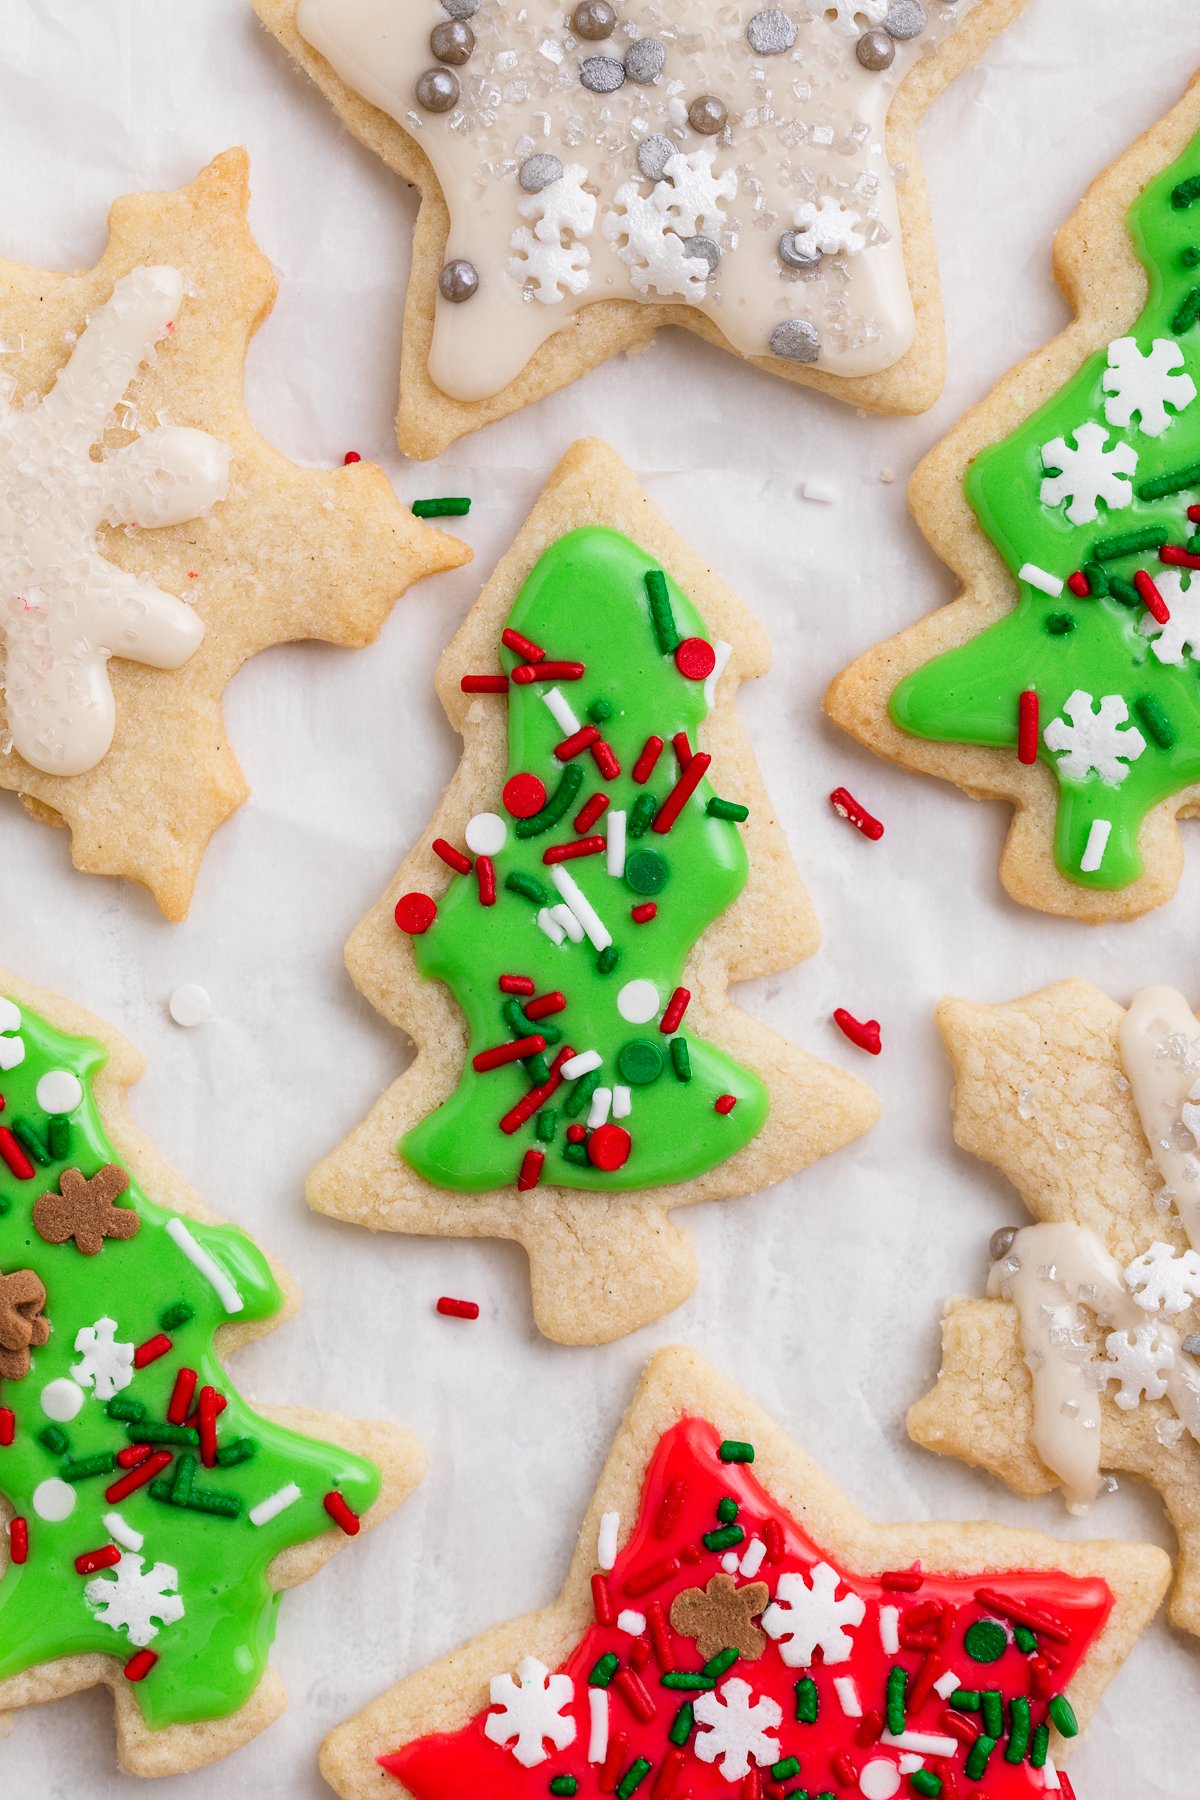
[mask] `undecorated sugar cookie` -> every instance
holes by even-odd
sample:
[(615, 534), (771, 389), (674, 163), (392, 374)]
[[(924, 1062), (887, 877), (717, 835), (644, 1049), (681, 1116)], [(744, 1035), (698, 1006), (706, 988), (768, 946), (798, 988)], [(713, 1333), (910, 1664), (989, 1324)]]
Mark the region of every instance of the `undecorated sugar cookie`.
[(1021, 1493), (1039, 1494), (1059, 1486), (1072, 1510), (1086, 1513), (1104, 1492), (1106, 1470), (1134, 1473), (1159, 1490), (1181, 1546), (1170, 1616), (1179, 1627), (1200, 1634), (1200, 1306), (1200, 1024), (1179, 991), (1161, 986), (1137, 992), (1127, 1011), (1086, 982), (1066, 981), (1006, 1005), (944, 1001), (939, 1018), (955, 1071), (956, 1141), (1008, 1174), (1035, 1220), (994, 1234), (988, 1299), (951, 1301), (943, 1322), (943, 1363), (937, 1386), (909, 1413), (910, 1432), (919, 1443), (992, 1470)]
[(534, 0), (520, 8), (483, 0), (254, 0), (260, 16), (362, 141), (422, 192), (404, 326), (398, 440), (409, 455), (433, 457), (452, 440), (563, 385), (612, 354), (648, 345), (660, 325), (678, 324), (767, 370), (881, 411), (915, 411), (933, 404), (945, 365), (932, 238), (914, 131), (927, 104), (1022, 8), (1025, 0), (845, 0), (836, 4), (688, 6), (677, 0)]
[(1074, 1793), (1058, 1762), (1161, 1600), (1169, 1569), (1160, 1549), (1127, 1544), (1073, 1543), (987, 1524), (874, 1525), (796, 1447), (726, 1381), (692, 1352), (673, 1348), (655, 1356), (614, 1443), (559, 1599), (545, 1610), (488, 1631), (438, 1665), (401, 1683), (325, 1740), (320, 1766), (342, 1800), (457, 1800), (466, 1793), (501, 1800), (651, 1796), (854, 1795), (866, 1800), (986, 1793), (996, 1800)]
[(830, 688), (826, 709), (839, 724), (888, 758), (953, 781), (969, 793), (1003, 797), (1017, 808), (1000, 868), (1004, 886), (1021, 904), (1093, 921), (1133, 917), (1168, 899), (1178, 883), (1183, 854), (1175, 820), (1200, 810), (1200, 230), (1200, 87), (1194, 84), (1180, 104), (1100, 177), (1055, 242), (1055, 272), (1078, 317), (1062, 335), (1010, 374), (919, 466), (910, 489), (914, 513), (928, 539), (965, 583), (958, 600), (858, 659)]
[(0, 260), (0, 618), (0, 785), (18, 793), (34, 816), (69, 827), (76, 866), (142, 881), (170, 918), (185, 916), (205, 844), (248, 792), (222, 728), (223, 688), (247, 658), (270, 645), (309, 637), (353, 647), (372, 641), (395, 600), (415, 579), (465, 562), (470, 552), (400, 507), (381, 469), (363, 462), (336, 471), (302, 470), (259, 437), (244, 408), (242, 384), (246, 344), (271, 309), (276, 285), (247, 225), (248, 167), (245, 152), (231, 150), (179, 193), (129, 195), (112, 207), (108, 247), (94, 269), (67, 276)]
[(399, 1428), (300, 1409), (259, 1409), (241, 1398), (222, 1366), (227, 1353), (270, 1329), (297, 1306), (294, 1290), (244, 1233), (210, 1215), (128, 1120), (123, 1093), (142, 1071), (136, 1051), (81, 1010), (0, 973), (0, 1484), (6, 1522), (0, 1601), (0, 1712), (105, 1684), (113, 1692), (121, 1767), (143, 1776), (183, 1772), (232, 1752), (274, 1719), (285, 1705), (282, 1683), (267, 1663), (281, 1591), (309, 1577), (344, 1543), (396, 1507), (421, 1479), (425, 1458), (414, 1437)]
[(763, 672), (769, 655), (762, 628), (670, 529), (608, 447), (587, 441), (569, 451), (440, 664), (438, 694), (465, 741), (462, 762), (429, 831), (351, 939), (346, 960), (359, 989), (418, 1045), (416, 1061), (309, 1181), (317, 1209), (403, 1232), (516, 1238), (529, 1253), (537, 1323), (562, 1341), (602, 1342), (678, 1305), (696, 1280), (691, 1244), (666, 1216), (675, 1205), (755, 1191), (858, 1136), (876, 1117), (875, 1097), (855, 1079), (815, 1060), (729, 1004), (728, 983), (788, 967), (816, 947), (816, 926), (732, 703), (738, 680)]

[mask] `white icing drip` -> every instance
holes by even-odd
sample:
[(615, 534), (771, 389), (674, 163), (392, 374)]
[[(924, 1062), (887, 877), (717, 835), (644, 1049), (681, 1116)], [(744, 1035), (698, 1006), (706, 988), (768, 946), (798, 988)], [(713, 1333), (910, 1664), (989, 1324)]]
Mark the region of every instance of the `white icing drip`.
[(1197, 1155), (1197, 1140), (1187, 1120), (1200, 1129), (1200, 1111), (1192, 1111), (1200, 1084), (1200, 1025), (1183, 995), (1171, 987), (1157, 986), (1136, 993), (1120, 1027), (1119, 1044), (1121, 1058), (1152, 1157), (1172, 1197), (1191, 1247), (1200, 1250), (1200, 1159)]
[(109, 749), (115, 725), (115, 708), (106, 665), (112, 654), (165, 670), (181, 667), (202, 642), (204, 622), (180, 600), (103, 559), (95, 540), (100, 525), (167, 526), (198, 517), (226, 495), (231, 453), (207, 432), (163, 425), (97, 462), (90, 455), (131, 382), (170, 328), (184, 295), (183, 279), (170, 267), (141, 267), (119, 280), (109, 301), (93, 313), (48, 395), (39, 403), (13, 408), (0, 393), (0, 630), (5, 650), (3, 690), (11, 746), (32, 766), (54, 775), (76, 775), (94, 766)]
[[(441, 114), (420, 108), (414, 92), (419, 76), (434, 65), (429, 32), (447, 14), (432, 0), (300, 0), (296, 19), (302, 35), (351, 87), (409, 131), (432, 164), (451, 214), (446, 260), (467, 259), (479, 271), (479, 290), (466, 302), (437, 301), (429, 371), (438, 388), (460, 401), (488, 398), (514, 379), (539, 347), (593, 301), (615, 298), (694, 305), (746, 356), (766, 357), (773, 328), (790, 319), (806, 320), (821, 334), (820, 367), (841, 376), (862, 376), (891, 367), (912, 344), (915, 316), (905, 271), (895, 181), (885, 143), (888, 104), (915, 60), (936, 50), (976, 2), (928, 6), (928, 25), (916, 39), (898, 42), (888, 70), (866, 70), (856, 59), (857, 24), (844, 36), (816, 5), (788, 5), (795, 41), (778, 55), (756, 54), (745, 34), (762, 0), (698, 8), (689, 0), (622, 0), (618, 28), (609, 39), (585, 43), (572, 34), (564, 0), (530, 0), (519, 8), (484, 0), (470, 20), (477, 46), (454, 72), (461, 86), (460, 102)], [(583, 167), (604, 219), (621, 216), (616, 197), (624, 189), (655, 248), (658, 286), (619, 233), (540, 244), (520, 221), (528, 208), (517, 178), (521, 163), (537, 151)], [(669, 184), (642, 176), (635, 156), (639, 142), (662, 136), (679, 156), (715, 148), (714, 176), (729, 196), (703, 229), (721, 252), (716, 269), (681, 247), (689, 232), (666, 236), (642, 206), (666, 204)], [(835, 206), (856, 234), (810, 270), (788, 268), (777, 255), (779, 236), (812, 209), (827, 223)], [(660, 77), (647, 84), (628, 79), (612, 93), (591, 93), (579, 80), (585, 58), (621, 59), (638, 38), (656, 38), (667, 52)], [(728, 125), (718, 136), (703, 138), (688, 125), (689, 102), (708, 93), (728, 108)], [(509, 272), (512, 238), (521, 231), (537, 256), (539, 279), (526, 291), (521, 261)]]

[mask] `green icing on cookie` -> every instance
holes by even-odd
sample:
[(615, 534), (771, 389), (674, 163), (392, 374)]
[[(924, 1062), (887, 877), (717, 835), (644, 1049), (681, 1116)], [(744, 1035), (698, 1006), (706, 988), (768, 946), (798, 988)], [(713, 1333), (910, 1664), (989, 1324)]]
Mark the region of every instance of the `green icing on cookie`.
[[(279, 1596), (267, 1582), (267, 1566), (278, 1553), (335, 1527), (322, 1501), (336, 1491), (357, 1515), (380, 1491), (379, 1471), (361, 1457), (270, 1423), (241, 1398), (213, 1354), (213, 1334), (222, 1324), (271, 1318), (284, 1299), (256, 1245), (238, 1228), (202, 1224), (159, 1207), (134, 1181), (105, 1204), (115, 1210), (97, 1253), (84, 1254), (63, 1230), (82, 1216), (51, 1201), (35, 1208), (43, 1196), (75, 1191), (118, 1163), (91, 1091), (108, 1053), (100, 1043), (63, 1034), (23, 1007), (0, 1002), (0, 1372), (0, 1489), (17, 1518), (9, 1537), (14, 1556), (0, 1579), (0, 1681), (55, 1658), (92, 1653), (115, 1657), (128, 1669), (136, 1702), (151, 1729), (227, 1716), (247, 1702), (262, 1675), (275, 1629)], [(216, 1466), (204, 1466), (195, 1424), (171, 1427), (166, 1419), (181, 1368), (197, 1375), (190, 1417), (206, 1385), (225, 1399), (215, 1424)], [(164, 1463), (154, 1479), (119, 1499), (107, 1497), (114, 1484), (137, 1472), (114, 1462), (148, 1442)], [(300, 1492), (273, 1517), (255, 1525), (258, 1507), (293, 1484)], [(81, 1574), (75, 1559), (116, 1548), (121, 1561)], [(97, 1185), (109, 1191), (124, 1185), (114, 1170)], [(28, 1533), (27, 1560), (19, 1562), (22, 1530)], [(126, 1210), (140, 1221), (130, 1236)]]
[[(495, 858), (496, 904), (480, 905), (477, 871), (456, 877), (437, 903), (436, 922), (412, 941), (421, 973), (446, 983), (467, 1016), (469, 1053), (457, 1091), (402, 1139), (401, 1153), (424, 1177), (443, 1187), (475, 1192), (513, 1183), (529, 1148), (545, 1152), (543, 1179), (565, 1187), (610, 1191), (691, 1180), (744, 1147), (762, 1128), (769, 1102), (763, 1082), (717, 1047), (691, 1034), (687, 1013), (673, 1034), (659, 1029), (691, 948), (744, 888), (749, 867), (738, 824), (705, 812), (714, 789), (702, 778), (668, 832), (655, 829), (681, 773), (675, 735), (684, 732), (695, 751), (708, 710), (704, 681), (681, 673), (706, 629), (692, 604), (667, 575), (665, 587), (675, 630), (664, 619), (657, 565), (628, 539), (609, 529), (583, 528), (562, 537), (540, 558), (515, 602), (507, 625), (554, 659), (584, 664), (582, 679), (510, 683), (508, 694), (509, 775), (534, 775), (545, 785), (551, 814), (563, 780), (572, 788), (570, 802), (544, 831), (507, 815), (498, 794), (494, 803), (508, 830)], [(500, 1124), (545, 1076), (546, 1064), (516, 1062), (480, 1073), (471, 1062), (478, 1053), (544, 1029), (550, 1066), (565, 1048), (599, 1053), (600, 1068), (557, 1086), (553, 1137), (539, 1131), (536, 1105), (513, 1131)], [(608, 849), (554, 866), (543, 859), (548, 847), (580, 841), (572, 822), (598, 792), (610, 802), (586, 835), (613, 835), (615, 814), (626, 814), (628, 877), (608, 871)], [(607, 778), (590, 750), (560, 762), (554, 749), (570, 735), (545, 701), (554, 688), (585, 730), (597, 698), (612, 706), (598, 727), (620, 764), (620, 775)], [(603, 930), (555, 943), (543, 928), (548, 911), (565, 903), (555, 867), (575, 884)], [(525, 1024), (498, 984), (504, 975), (532, 978), (537, 994), (561, 992), (565, 1009)], [(628, 1088), (629, 1112), (581, 1142), (597, 1093)], [(652, 773), (639, 784), (633, 769), (652, 734), (666, 743)], [(661, 1046), (664, 1074), (649, 1078), (650, 1055), (621, 1055), (639, 1038)], [(651, 903), (658, 911), (647, 923), (634, 922), (632, 913)], [(629, 1003), (653, 986), (650, 1013)], [(502, 661), (510, 673), (524, 658), (504, 647)], [(722, 1095), (734, 1098), (733, 1110), (714, 1110)], [(673, 1072), (690, 1064), (690, 1080)]]
[[(1076, 882), (1102, 889), (1121, 889), (1142, 872), (1137, 842), (1141, 821), (1152, 807), (1200, 779), (1200, 575), (1160, 560), (1161, 545), (1189, 552), (1199, 528), (1186, 509), (1200, 500), (1200, 256), (1200, 139), (1176, 163), (1147, 186), (1129, 213), (1130, 236), (1150, 278), (1147, 303), (1130, 336), (1099, 352), (1012, 436), (981, 453), (968, 468), (965, 490), (984, 530), (1021, 584), (1013, 612), (960, 647), (928, 663), (899, 685), (889, 701), (892, 718), (904, 730), (926, 738), (1006, 748), (1017, 745), (1018, 695), (1032, 689), (1039, 700), (1038, 758), (1055, 770), (1060, 786), (1055, 852), (1060, 871)], [(1091, 597), (1046, 594), (1021, 573), (1029, 565), (1060, 580), (1084, 570), (1092, 588)], [(1134, 582), (1139, 572), (1150, 575), (1171, 615), (1164, 627), (1152, 616)]]

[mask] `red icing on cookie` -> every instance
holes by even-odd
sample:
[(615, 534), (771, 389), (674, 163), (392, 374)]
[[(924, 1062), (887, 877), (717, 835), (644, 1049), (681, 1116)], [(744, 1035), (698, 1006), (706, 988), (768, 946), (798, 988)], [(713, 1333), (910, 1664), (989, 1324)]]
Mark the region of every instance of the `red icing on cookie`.
[[(637, 1800), (740, 1800), (749, 1793), (773, 1800), (799, 1793), (910, 1797), (939, 1780), (942, 1800), (1016, 1800), (1046, 1792), (1045, 1770), (1034, 1765), (1051, 1698), (1065, 1690), (1114, 1605), (1105, 1581), (1050, 1571), (927, 1573), (918, 1568), (861, 1576), (837, 1564), (770, 1498), (745, 1462), (721, 1461), (719, 1436), (709, 1423), (690, 1417), (662, 1436), (649, 1466), (635, 1530), (603, 1582), (612, 1623), (594, 1623), (550, 1680), (553, 1692), (530, 1713), (536, 1724), (516, 1739), (516, 1715), (490, 1705), (459, 1732), (426, 1735), (377, 1760), (419, 1800), (535, 1800), (574, 1788), (578, 1800), (636, 1792)], [(750, 1552), (748, 1573), (732, 1572), (735, 1587), (766, 1583), (773, 1607), (755, 1618), (760, 1654), (730, 1662), (706, 1689), (688, 1690), (678, 1680), (704, 1668), (697, 1642), (672, 1623), (672, 1603), (686, 1590), (706, 1590), (727, 1556)], [(904, 1676), (905, 1715), (901, 1743), (888, 1742), (889, 1692), (895, 1707), (900, 1670)], [(592, 1706), (607, 1710), (607, 1754), (594, 1761)], [(968, 1765), (998, 1715), (1003, 1727), (978, 1776)], [(693, 1595), (675, 1617), (691, 1627), (706, 1615), (704, 1600)], [(1015, 1726), (1019, 1740), (1027, 1717), (1030, 1745), (1019, 1763), (1006, 1760)], [(948, 1674), (980, 1698), (976, 1707), (950, 1702)], [(619, 1629), (617, 1617), (633, 1612), (646, 1620), (641, 1636)], [(976, 1651), (1000, 1652), (987, 1662), (969, 1654), (966, 1634), (985, 1620), (971, 1640)], [(498, 1736), (514, 1733), (506, 1746), (485, 1734), (489, 1717)], [(554, 1732), (537, 1739), (538, 1715)], [(748, 1730), (735, 1729), (738, 1714), (750, 1714)], [(813, 1589), (830, 1597), (814, 1607)], [(884, 1648), (894, 1630), (897, 1653)]]

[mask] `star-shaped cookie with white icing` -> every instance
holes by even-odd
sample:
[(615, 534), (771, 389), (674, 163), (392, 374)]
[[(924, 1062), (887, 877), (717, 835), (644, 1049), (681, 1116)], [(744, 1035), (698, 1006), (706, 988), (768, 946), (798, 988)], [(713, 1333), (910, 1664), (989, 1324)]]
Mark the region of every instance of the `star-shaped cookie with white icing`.
[(455, 439), (556, 389), (613, 354), (646, 346), (662, 325), (679, 325), (764, 369), (878, 411), (920, 411), (935, 400), (945, 367), (932, 235), (914, 133), (926, 105), (1025, 5), (1025, 0), (797, 0), (696, 9), (677, 0), (534, 0), (519, 9), (488, 0), (255, 0), (258, 15), (326, 94), (351, 132), (422, 193), (404, 321), (398, 439), (407, 454), (430, 458)]

